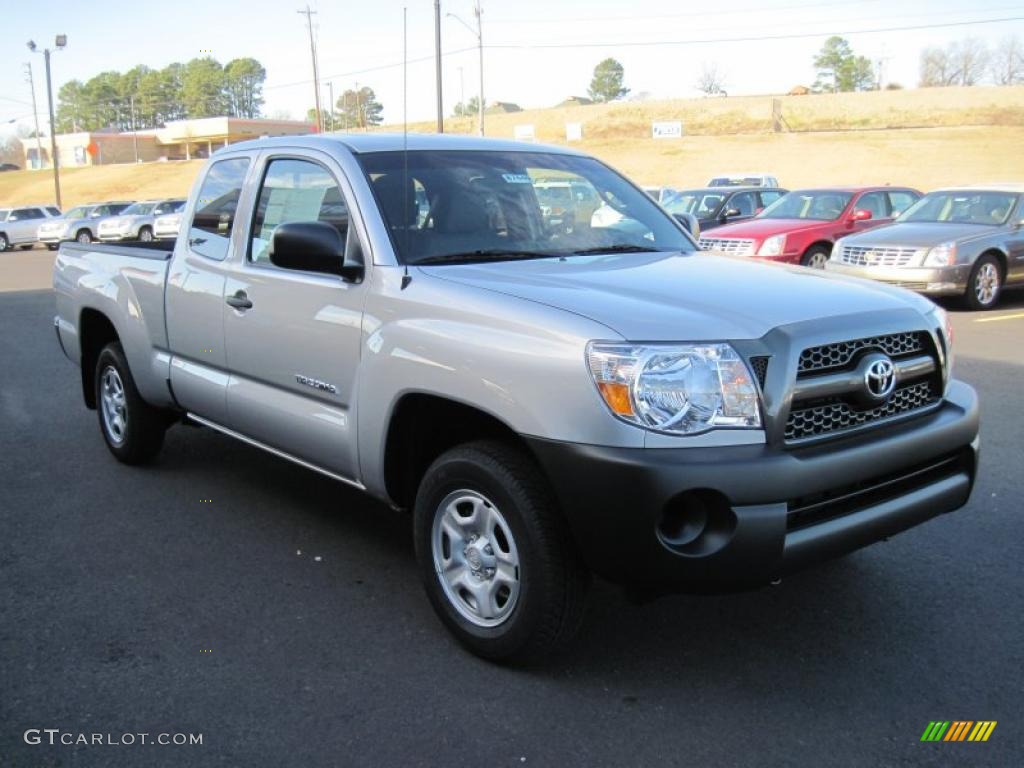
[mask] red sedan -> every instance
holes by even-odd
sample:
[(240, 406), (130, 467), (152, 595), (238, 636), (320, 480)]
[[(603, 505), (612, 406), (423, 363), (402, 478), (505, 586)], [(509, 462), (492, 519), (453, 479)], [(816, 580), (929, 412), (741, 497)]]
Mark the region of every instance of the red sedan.
[(824, 269), (834, 242), (840, 237), (889, 223), (922, 196), (914, 188), (882, 187), (845, 187), (799, 190), (790, 192), (767, 207), (754, 218), (744, 222), (723, 226), (700, 238), (701, 249), (727, 254), (748, 256)]

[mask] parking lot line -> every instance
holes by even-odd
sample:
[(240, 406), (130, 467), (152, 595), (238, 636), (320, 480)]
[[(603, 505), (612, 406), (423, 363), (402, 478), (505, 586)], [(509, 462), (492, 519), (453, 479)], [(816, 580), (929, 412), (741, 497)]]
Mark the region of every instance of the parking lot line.
[(1016, 312), (1010, 314), (983, 318), (973, 321), (978, 323), (995, 322), (1004, 320), (1008, 320), (1024, 318), (1024, 312)]

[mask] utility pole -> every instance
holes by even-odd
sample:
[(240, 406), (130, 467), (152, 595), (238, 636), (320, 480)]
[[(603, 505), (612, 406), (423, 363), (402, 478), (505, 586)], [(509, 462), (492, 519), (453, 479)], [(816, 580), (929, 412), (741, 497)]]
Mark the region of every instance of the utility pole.
[(131, 124), (133, 135), (133, 140), (135, 163), (139, 164), (139, 156), (136, 125), (134, 101), (134, 97), (133, 94), (130, 98)]
[(39, 169), (43, 168), (42, 146), (41, 139), (36, 102), (36, 97), (31, 62), (27, 62), (25, 66), (27, 73), (27, 79), (31, 89), (33, 112), (37, 150), (36, 162)]
[(335, 127), (335, 109), (336, 109), (334, 97), (333, 84), (331, 80), (328, 84), (330, 103), (330, 119), (331, 131), (334, 131)]
[(437, 120), (437, 133), (444, 133), (443, 114), (442, 75), (441, 40), (441, 19), (440, 0), (434, 0), (435, 22), (435, 46), (436, 80)]
[[(46, 76), (49, 111), (51, 146), (51, 157), (54, 175), (55, 201), (58, 208), (62, 207), (59, 176), (59, 168), (56, 139), (50, 60), (51, 50), (47, 48), (42, 51), (44, 56)], [(58, 34), (55, 39), (55, 50), (61, 50), (67, 45), (67, 36), (63, 34)], [(30, 40), (27, 45), (31, 52), (38, 52), (36, 43)]]
[(481, 0), (476, 0), (474, 7), (474, 14), (477, 24), (475, 30), (466, 22), (455, 14), (451, 13), (445, 14), (449, 17), (453, 18), (467, 28), (477, 37), (478, 43), (479, 69), (478, 118), (478, 132), (480, 136), (484, 136), (484, 96), (483, 63), (482, 22), (482, 11)]
[(310, 40), (310, 45), (313, 73), (313, 77), (315, 100), (315, 106), (317, 129), (318, 133), (323, 131), (319, 80), (317, 56), (312, 21), (311, 16), (317, 12), (311, 10), (307, 3), (305, 10), (296, 11), (301, 15), (306, 16)]

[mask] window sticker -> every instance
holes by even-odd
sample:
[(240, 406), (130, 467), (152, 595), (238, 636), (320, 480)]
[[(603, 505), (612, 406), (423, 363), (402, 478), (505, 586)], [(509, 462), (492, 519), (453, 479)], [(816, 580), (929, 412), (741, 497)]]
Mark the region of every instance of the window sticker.
[(533, 182), (528, 174), (521, 174), (507, 173), (502, 175), (503, 180), (507, 183), (512, 184), (532, 184)]

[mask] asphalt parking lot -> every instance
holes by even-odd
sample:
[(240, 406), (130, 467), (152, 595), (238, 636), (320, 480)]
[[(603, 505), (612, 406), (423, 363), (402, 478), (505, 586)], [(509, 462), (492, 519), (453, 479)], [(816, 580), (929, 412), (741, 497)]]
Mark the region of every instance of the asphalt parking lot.
[[(1024, 347), (1024, 295), (1008, 296), (995, 313), (955, 312), (956, 371), (980, 391), (983, 406), (982, 469), (970, 506), (881, 544), (759, 592), (713, 597), (673, 597), (636, 607), (609, 585), (594, 585), (582, 635), (569, 653), (535, 669), (494, 667), (463, 652), (436, 621), (416, 577), (409, 519), (327, 479), (204, 429), (174, 428), (157, 465), (142, 470), (119, 465), (104, 448), (94, 413), (83, 408), (76, 370), (61, 354), (52, 330), (53, 294), (21, 271), (43, 273), (52, 254), (33, 252), (0, 255), (0, 348), (4, 365), (0, 401), (0, 766), (137, 765), (722, 765), (937, 765), (1008, 766), (1024, 764), (1024, 524), (1021, 517)], [(33, 727), (77, 733), (202, 733), (202, 746), (27, 746), (22, 734)], [(920, 743), (926, 724), (933, 720), (998, 720), (987, 743)]]

